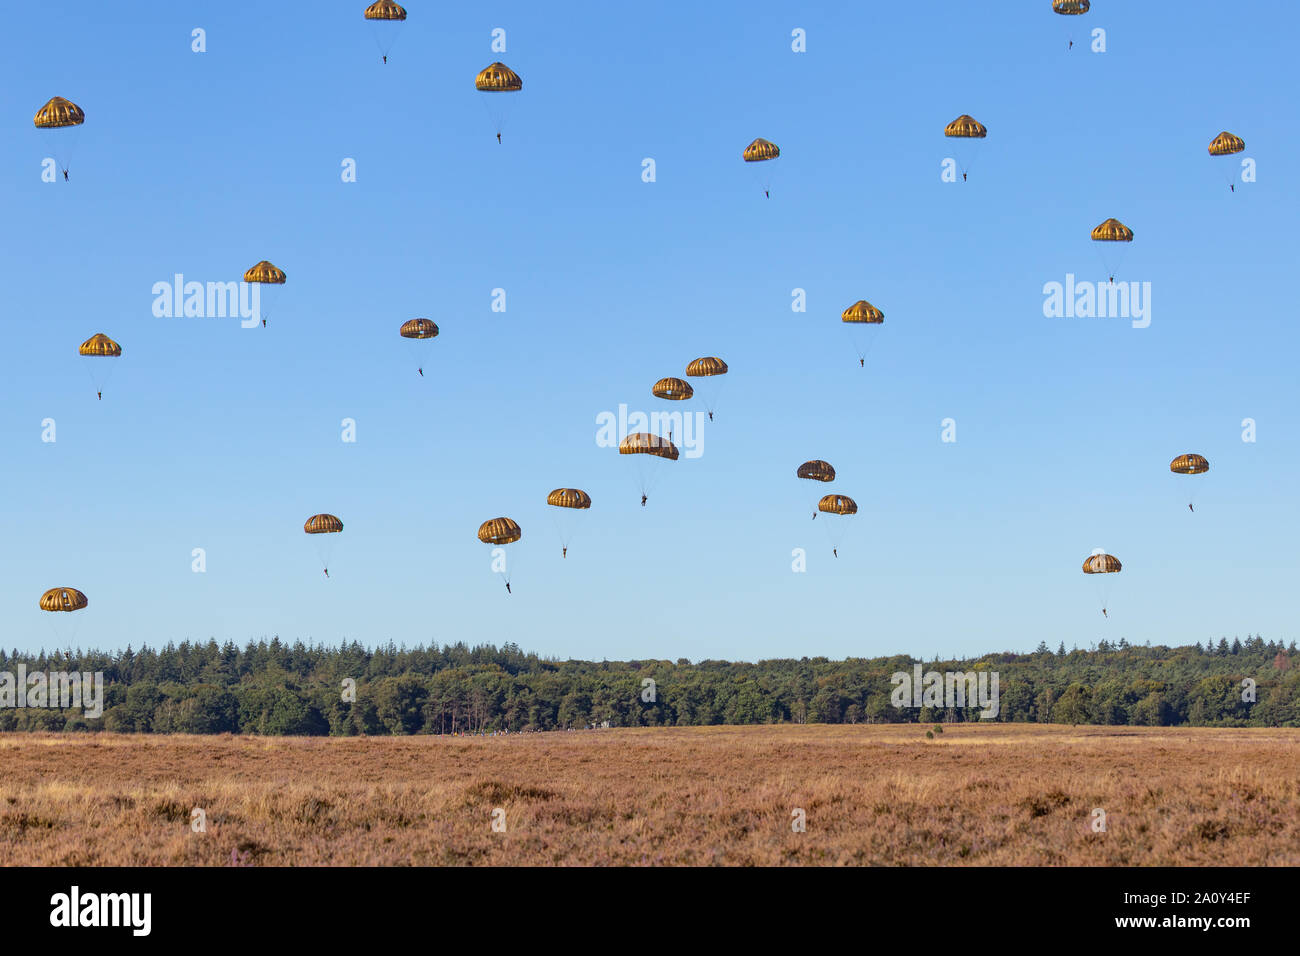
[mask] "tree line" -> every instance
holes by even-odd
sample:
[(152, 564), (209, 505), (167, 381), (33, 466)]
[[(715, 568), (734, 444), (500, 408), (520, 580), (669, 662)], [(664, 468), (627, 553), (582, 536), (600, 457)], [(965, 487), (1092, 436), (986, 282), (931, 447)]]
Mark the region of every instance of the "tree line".
[(1300, 726), (1300, 667), (1294, 667), (1297, 646), (1253, 637), (1176, 647), (1101, 643), (1090, 649), (1050, 649), (1044, 641), (1032, 654), (996, 653), (973, 659), (923, 661), (907, 656), (833, 660), (823, 657), (737, 662), (714, 660), (564, 661), (523, 652), (516, 644), (365, 648), (355, 641), (335, 647), (261, 640), (244, 646), (186, 641), (157, 649), (24, 653), (0, 651), (0, 676), (25, 671), (103, 673), (103, 716), (91, 720), (77, 709), (0, 706), (0, 730), (289, 735), (389, 735), (544, 731), (598, 727), (781, 723), (917, 723), (979, 721), (978, 706), (897, 708), (891, 703), (892, 675), (922, 663), (926, 671), (999, 674), (999, 721), (1159, 726)]

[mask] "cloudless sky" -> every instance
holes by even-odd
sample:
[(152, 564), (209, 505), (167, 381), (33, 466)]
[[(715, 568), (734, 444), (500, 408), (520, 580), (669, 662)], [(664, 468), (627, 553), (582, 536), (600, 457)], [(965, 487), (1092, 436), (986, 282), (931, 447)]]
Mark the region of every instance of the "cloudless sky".
[[(1086, 17), (1056, 17), (1048, 3), (411, 3), (386, 67), (360, 2), (22, 4), (8, 11), (0, 70), (0, 189), (6, 371), (0, 379), (0, 619), (5, 647), (122, 646), (190, 639), (515, 643), (547, 655), (602, 659), (970, 654), (1110, 640), (1186, 643), (1249, 634), (1296, 639), (1296, 236), (1295, 5), (1096, 1)], [(601, 411), (670, 409), (649, 388), (703, 354), (731, 365), (699, 458), (667, 463), (645, 509), (631, 461), (595, 441)], [(1107, 278), (1088, 231), (1111, 215), (1135, 229), (1118, 278), (1152, 283), (1152, 321), (1044, 318), (1044, 282)], [(265, 330), (227, 318), (155, 318), (151, 288), (159, 280), (230, 281), (262, 258), (288, 273)], [(48, 144), (31, 117), (54, 94), (83, 106), (68, 183), (40, 181)], [(989, 128), (966, 183), (942, 183), (946, 123), (967, 112)], [(472, 78), (495, 59), (521, 74), (499, 145)], [(564, 560), (545, 494), (558, 486), (584, 487), (594, 499)], [(508, 596), (476, 528), (501, 514), (522, 525)], [(886, 313), (863, 370), (838, 314), (861, 297)], [(124, 348), (100, 402), (76, 346), (101, 331)], [(1259, 181), (1226, 187), (1237, 159), (1211, 160), (1205, 147), (1223, 129), (1243, 137)], [(1099, 546), (1123, 560), (1105, 619), (1081, 561)], [(343, 519), (326, 580), (302, 521), (320, 511)], [(779, 144), (768, 198), (740, 151), (758, 136)], [(91, 605), (74, 616), (42, 614), (36, 599), (54, 585), (83, 589)], [(830, 460), (839, 478), (824, 489), (800, 487), (793, 470), (809, 457)], [(852, 495), (860, 513), (808, 520), (817, 490)], [(1168, 461), (1193, 450), (1210, 458), (1207, 476), (1172, 476)], [(439, 323), (434, 341), (400, 339), (399, 324), (420, 315)], [(1093, 27), (1106, 29), (1106, 53), (1089, 52)], [(206, 549), (207, 572), (191, 572), (192, 548)], [(807, 573), (792, 572), (793, 548), (807, 549)], [(207, 53), (191, 52), (193, 28), (206, 30)], [(356, 160), (357, 183), (340, 181), (344, 158)], [(957, 442), (941, 442), (943, 418), (955, 419)], [(506, 53), (490, 49), (494, 27), (506, 29)], [(806, 30), (807, 53), (791, 51), (793, 29)], [(492, 289), (506, 289), (507, 311), (492, 312)], [(806, 289), (807, 312), (791, 311), (793, 289)], [(357, 442), (342, 442), (342, 419), (356, 420)], [(1257, 442), (1242, 442), (1242, 419), (1256, 420)], [(642, 182), (642, 159), (655, 159), (657, 182)], [(826, 531), (845, 524), (837, 560)]]

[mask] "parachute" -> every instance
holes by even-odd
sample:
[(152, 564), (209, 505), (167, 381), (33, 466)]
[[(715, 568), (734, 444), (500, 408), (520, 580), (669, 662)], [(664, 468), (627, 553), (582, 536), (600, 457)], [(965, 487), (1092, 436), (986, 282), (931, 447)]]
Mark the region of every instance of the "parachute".
[(860, 366), (865, 366), (865, 358), (875, 340), (875, 334), (870, 331), (869, 326), (883, 324), (884, 318), (883, 312), (864, 300), (860, 300), (842, 311), (842, 322), (848, 325), (853, 339), (854, 347), (860, 361)]
[[(742, 157), (746, 163), (764, 162), (776, 159), (780, 156), (780, 149), (776, 144), (761, 138), (756, 138), (743, 150)], [(771, 167), (762, 167), (763, 173), (759, 176), (766, 196), (770, 197), (771, 173)]]
[[(60, 96), (54, 96), (34, 115), (34, 126), (43, 131), (61, 130), (75, 127), (80, 128), (85, 120), (84, 111), (76, 104)], [(57, 164), (63, 171), (66, 180), (69, 167), (70, 156), (79, 134), (79, 129), (73, 133), (42, 133), (46, 148), (50, 150)]]
[(635, 464), (642, 498), (642, 506), (646, 504), (650, 492), (663, 474), (663, 466), (655, 463), (653, 459), (661, 459), (665, 461), (676, 461), (680, 458), (678, 449), (670, 440), (657, 435), (639, 432), (627, 435), (619, 444), (619, 454), (635, 456), (633, 460)]
[(799, 466), (796, 473), (798, 478), (826, 482), (832, 482), (835, 478), (835, 470), (828, 462), (821, 460), (809, 460)]
[(287, 278), (285, 273), (267, 260), (263, 260), (246, 270), (242, 280), (247, 283), (276, 284), (284, 284)]
[(686, 372), (687, 377), (706, 377), (722, 375), (728, 373), (728, 365), (718, 357), (703, 357), (694, 360), (687, 365)]
[(86, 366), (98, 395), (102, 400), (102, 393), (108, 382), (116, 363), (105, 363), (99, 360), (106, 358), (116, 358), (121, 356), (122, 350), (120, 345), (103, 333), (96, 333), (79, 346), (79, 354), (92, 360)]
[(477, 536), (481, 542), (493, 545), (503, 545), (515, 542), (521, 539), (522, 533), (520, 526), (514, 521), (507, 517), (498, 517), (483, 522), (478, 529)]
[[(811, 460), (803, 463), (796, 469), (796, 477), (801, 480), (799, 486), (801, 498), (806, 501), (805, 495), (808, 487), (801, 482), (805, 481), (815, 481), (821, 483), (833, 482), (835, 478), (835, 469), (828, 462), (821, 460)], [(817, 518), (820, 493), (818, 488), (816, 497), (810, 502), (812, 510), (812, 520)]]
[(694, 386), (703, 400), (711, 422), (725, 379), (718, 378), (727, 374), (729, 369), (725, 361), (713, 355), (694, 359), (688, 364), (685, 374), (690, 378), (707, 379)]
[(123, 353), (119, 344), (103, 333), (97, 333), (81, 344), (79, 348), (79, 354), (85, 356), (118, 357)]
[(1209, 468), (1208, 460), (1199, 454), (1184, 454), (1175, 458), (1170, 465), (1170, 470), (1175, 473), (1186, 475), (1195, 475), (1205, 473)]
[[(483, 522), (478, 529), (477, 536), (480, 541), (495, 547), (501, 547), (519, 541), (522, 536), (522, 530), (515, 521), (507, 517), (497, 517)], [(498, 556), (494, 552), (493, 571), (503, 574), (508, 593), (510, 594), (511, 570), (504, 553)], [(496, 567), (499, 561), (501, 568)]]
[(1093, 241), (1107, 241), (1130, 242), (1135, 238), (1133, 231), (1115, 218), (1109, 218), (1092, 229), (1090, 236)]
[[(1064, 16), (1077, 16), (1088, 13), (1090, 7), (1090, 0), (1053, 0), (1052, 6), (1055, 13)], [(1071, 24), (1068, 38), (1069, 42), (1067, 49), (1072, 49), (1074, 44), (1074, 28)]]
[[(522, 88), (522, 78), (502, 62), (494, 62), (476, 74), (475, 89), (484, 93), (502, 93), (519, 92)], [(505, 119), (505, 101), (498, 102), (496, 97), (484, 98), (484, 104), (493, 123), (499, 143)]]
[(402, 337), (410, 339), (428, 339), (436, 337), (439, 333), (437, 325), (429, 319), (424, 318), (410, 319), (400, 327), (399, 333)]
[[(853, 499), (847, 496), (836, 494), (828, 494), (821, 498), (818, 504), (818, 512), (841, 516), (848, 516), (856, 514), (858, 510), (856, 503)], [(847, 525), (837, 521), (823, 522), (832, 547), (834, 556), (838, 558), (838, 548), (842, 541), (847, 530)]]
[(988, 130), (983, 125), (967, 114), (963, 114), (948, 124), (944, 130), (944, 136), (951, 138), (985, 138)]
[(427, 318), (416, 318), (404, 322), (399, 329), (399, 333), (402, 337), (412, 339), (427, 339), (435, 337), (440, 333), (436, 324)]
[(76, 126), (83, 124), (85, 119), (84, 111), (74, 103), (62, 97), (54, 96), (35, 114), (34, 123), (36, 128), (46, 129)]
[[(261, 260), (244, 273), (243, 282), (256, 285), (257, 302), (263, 326), (265, 326), (270, 313), (271, 300), (278, 299), (278, 292), (272, 291), (286, 283), (286, 274), (267, 260)], [(263, 298), (267, 299), (266, 308), (261, 307)]]
[[(1133, 242), (1134, 234), (1131, 229), (1115, 218), (1109, 218), (1092, 229), (1090, 236), (1093, 241), (1111, 243), (1116, 242), (1129, 243)], [(1104, 265), (1113, 284), (1116, 268), (1122, 260), (1122, 251), (1127, 247), (1120, 247), (1120, 252), (1112, 253), (1101, 251), (1107, 247), (1098, 247)]]
[(308, 519), (304, 524), (304, 533), (309, 534), (319, 534), (338, 533), (342, 531), (344, 526), (340, 519), (330, 514), (317, 514)]
[(386, 64), (391, 49), (399, 35), (398, 25), (407, 19), (407, 11), (393, 0), (377, 0), (364, 9), (364, 18), (372, 23), (376, 43), (382, 56), (382, 60)]
[[(1245, 148), (1245, 144), (1242, 139), (1224, 130), (1209, 144), (1208, 151), (1211, 157), (1217, 157), (1230, 156), (1241, 153)], [(1226, 183), (1230, 186), (1230, 190), (1235, 192), (1235, 177), (1237, 173), (1237, 168), (1235, 164), (1223, 163), (1215, 163), (1222, 166)]]
[(1099, 549), (1083, 561), (1082, 569), (1085, 574), (1098, 574), (1117, 573), (1122, 570), (1122, 564), (1118, 559)]
[(519, 92), (522, 88), (522, 81), (519, 75), (501, 62), (495, 62), (477, 73), (475, 84), (477, 90), (483, 92)]
[(620, 455), (648, 455), (675, 461), (679, 459), (679, 451), (669, 440), (660, 436), (644, 433), (631, 433), (620, 442), (619, 449)]
[(377, 0), (365, 9), (364, 16), (366, 20), (387, 21), (404, 21), (407, 15), (406, 10), (392, 0)]
[(1208, 151), (1211, 156), (1219, 156), (1235, 154), (1244, 151), (1245, 145), (1242, 139), (1224, 130), (1209, 144)]
[(818, 510), (824, 513), (842, 515), (849, 515), (856, 514), (858, 510), (857, 506), (853, 499), (847, 496), (835, 494), (829, 494), (819, 499)]
[(745, 162), (757, 162), (771, 160), (780, 157), (780, 150), (777, 145), (763, 138), (756, 138), (743, 150), (742, 157)]
[(309, 518), (304, 524), (303, 530), (306, 534), (314, 536), (312, 539), (326, 575), (328, 578), (328, 565), (333, 552), (334, 539), (330, 537), (319, 537), (323, 535), (332, 535), (342, 532), (344, 526), (342, 521), (334, 515), (328, 514), (317, 514)]
[[(435, 338), (439, 333), (438, 325), (427, 318), (416, 318), (404, 322), (399, 329), (400, 336), (407, 339), (422, 340)], [(419, 374), (423, 377), (422, 366), (418, 368)]]
[[(74, 588), (66, 587), (51, 588), (43, 593), (39, 601), (40, 610), (47, 612), (65, 612), (69, 613), (81, 610), (88, 606), (88, 599), (84, 593)], [(47, 619), (57, 642), (61, 644), (70, 645), (75, 637), (79, 617), (64, 618), (52, 617)]]
[[(984, 140), (987, 135), (987, 128), (969, 115), (963, 114), (948, 124), (944, 130), (944, 137), (960, 140)], [(964, 182), (978, 152), (977, 143), (969, 146), (960, 146), (954, 144), (955, 157), (962, 172)]]
[(577, 516), (580, 512), (591, 509), (591, 499), (587, 492), (574, 488), (558, 488), (549, 493), (546, 500), (548, 505), (559, 510), (552, 513), (562, 545), (562, 556), (567, 558), (567, 550), (576, 529)]
[(842, 311), (842, 322), (849, 323), (882, 324), (884, 318), (883, 313), (865, 300), (860, 300)]
[(85, 594), (74, 588), (53, 588), (43, 593), (39, 602), (40, 609), (49, 612), (71, 612), (83, 609), (88, 606), (88, 600)]
[(670, 377), (659, 380), (652, 388), (652, 394), (662, 399), (676, 401), (688, 400), (695, 394), (691, 385), (681, 379)]
[[(1170, 470), (1173, 474), (1191, 476), (1205, 474), (1209, 469), (1209, 463), (1207, 459), (1199, 454), (1190, 453), (1181, 455), (1172, 460), (1170, 464)], [(1194, 512), (1195, 495), (1188, 495), (1188, 510)]]
[(1082, 568), (1084, 573), (1090, 575), (1103, 575), (1097, 579), (1097, 589), (1103, 615), (1108, 619), (1109, 592), (1108, 578), (1104, 576), (1122, 571), (1122, 564), (1118, 559), (1108, 554), (1102, 549), (1098, 548), (1094, 550), (1090, 556), (1083, 561)]
[(583, 490), (572, 488), (561, 488), (553, 490), (549, 493), (546, 500), (548, 505), (559, 508), (574, 509), (589, 509), (591, 505), (591, 497)]

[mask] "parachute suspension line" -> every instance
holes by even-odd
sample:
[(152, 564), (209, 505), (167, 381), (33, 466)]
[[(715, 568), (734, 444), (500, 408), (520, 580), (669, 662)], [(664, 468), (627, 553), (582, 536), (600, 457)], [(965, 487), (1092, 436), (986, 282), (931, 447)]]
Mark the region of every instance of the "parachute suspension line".
[(860, 362), (860, 366), (864, 366), (866, 358), (872, 354), (876, 340), (881, 330), (874, 324), (864, 324), (852, 323), (847, 325), (853, 348)]
[[(387, 60), (400, 37), (401, 31), (393, 29), (397, 24), (392, 21), (372, 20), (372, 34), (378, 51), (381, 54), (381, 58), (386, 65)], [(392, 37), (385, 48), (381, 38), (383, 31), (392, 32)]]
[[(76, 642), (80, 624), (80, 619), (78, 611), (68, 614), (57, 612), (50, 616), (49, 624), (54, 640), (54, 646), (63, 645), (70, 649)], [(59, 623), (60, 616), (71, 618), (66, 624)]]
[(1100, 243), (1094, 246), (1096, 250), (1098, 260), (1101, 264), (1107, 280), (1107, 284), (1113, 284), (1117, 270), (1118, 262), (1112, 260), (1105, 250), (1104, 251)]
[[(102, 392), (107, 389), (115, 365), (111, 359), (96, 357), (83, 357), (88, 378), (97, 395), (98, 399), (102, 401)], [(102, 366), (102, 371), (97, 374), (96, 369), (101, 367), (89, 363), (99, 361)]]
[(68, 145), (64, 151), (65, 157), (65, 161), (61, 163), (63, 173), (69, 173), (72, 157), (76, 150), (84, 124), (79, 124), (72, 128)]
[(501, 575), (508, 588), (512, 583), (513, 573), (517, 559), (516, 556), (518, 552), (516, 547), (507, 547), (502, 545), (504, 569)]
[(72, 158), (76, 151), (84, 124), (78, 124), (71, 127), (63, 127), (40, 130), (43, 147), (49, 158), (53, 159), (60, 172), (67, 174), (70, 170)]
[(554, 509), (551, 514), (551, 518), (562, 547), (562, 553), (567, 556), (567, 550), (571, 542), (573, 528), (565, 526), (567, 517), (558, 513), (561, 509)]
[(502, 136), (504, 130), (505, 116), (505, 104), (503, 103), (498, 112), (494, 114), (492, 106), (489, 103), (489, 97), (495, 95), (500, 96), (503, 94), (481, 93), (480, 98), (490, 123), (491, 123), (498, 138)]
[(723, 389), (725, 385), (725, 376), (715, 376), (711, 378), (723, 378), (715, 385), (709, 386), (709, 395), (706, 404), (706, 410), (711, 422), (721, 402)]

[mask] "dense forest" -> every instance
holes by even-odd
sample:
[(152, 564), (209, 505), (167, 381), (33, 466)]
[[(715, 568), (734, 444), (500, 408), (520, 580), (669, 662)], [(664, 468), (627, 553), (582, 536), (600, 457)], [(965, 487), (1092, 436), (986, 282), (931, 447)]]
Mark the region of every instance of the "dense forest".
[[(365, 649), (355, 642), (335, 648), (284, 643), (277, 639), (239, 646), (209, 642), (116, 652), (0, 653), (0, 676), (26, 672), (101, 672), (104, 684), (102, 716), (92, 719), (76, 709), (0, 706), (0, 730), (108, 731), (154, 733), (245, 733), (275, 735), (384, 735), (545, 731), (603, 726), (643, 726), (822, 722), (826, 723), (953, 722), (979, 720), (979, 708), (893, 707), (891, 674), (911, 671), (917, 659), (904, 656), (834, 661), (821, 657), (740, 663), (720, 661), (560, 661), (522, 652), (517, 645)], [(1300, 726), (1300, 674), (1294, 641), (1288, 646), (1256, 637), (1180, 648), (1102, 643), (1088, 650), (1040, 647), (1032, 654), (996, 653), (976, 659), (922, 662), (926, 670), (998, 673), (1001, 721), (1143, 725)]]

